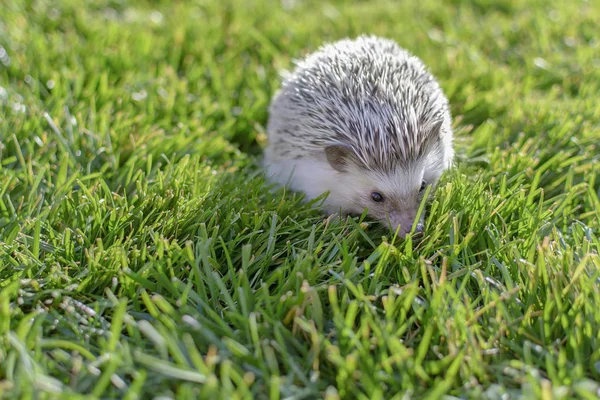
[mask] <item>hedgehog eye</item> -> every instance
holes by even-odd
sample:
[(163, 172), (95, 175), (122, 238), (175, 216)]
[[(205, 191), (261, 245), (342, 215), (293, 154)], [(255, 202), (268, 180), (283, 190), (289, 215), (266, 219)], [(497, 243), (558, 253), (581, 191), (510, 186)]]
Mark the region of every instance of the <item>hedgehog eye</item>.
[(427, 185), (425, 181), (423, 180), (421, 184), (420, 189), (419, 191), (422, 192), (424, 191)]
[(380, 193), (376, 192), (372, 192), (371, 195), (372, 200), (375, 202), (382, 202), (384, 199), (382, 195)]

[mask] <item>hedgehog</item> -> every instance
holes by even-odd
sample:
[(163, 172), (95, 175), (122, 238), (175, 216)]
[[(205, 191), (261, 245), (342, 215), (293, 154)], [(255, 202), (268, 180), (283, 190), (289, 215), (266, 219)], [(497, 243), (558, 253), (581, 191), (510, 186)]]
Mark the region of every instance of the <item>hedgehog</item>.
[(420, 59), (390, 39), (364, 35), (323, 44), (317, 51), (296, 62), (294, 70), (286, 76), (271, 100), (267, 125), (267, 144), (264, 150), (263, 164), (267, 178), (279, 187), (285, 187), (304, 194), (306, 202), (324, 195), (322, 209), (329, 215), (359, 215), (365, 213), (404, 237), (410, 232), (423, 232), (423, 215), (415, 222), (419, 207), (429, 185), (431, 194), (443, 172), (451, 167), (454, 154), (452, 144), (452, 119), (448, 101), (439, 84)]

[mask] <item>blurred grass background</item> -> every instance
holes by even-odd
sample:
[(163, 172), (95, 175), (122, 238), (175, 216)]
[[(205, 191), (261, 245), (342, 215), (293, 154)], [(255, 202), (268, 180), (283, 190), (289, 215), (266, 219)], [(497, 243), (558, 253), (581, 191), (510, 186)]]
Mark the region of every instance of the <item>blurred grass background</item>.
[[(599, 183), (600, 5), (597, 1), (349, 1), (269, 0), (185, 1), (12, 1), (0, 3), (0, 392), (6, 398), (327, 398), (399, 399), (450, 396), (465, 398), (596, 398), (600, 396)], [(313, 205), (300, 204), (300, 195), (269, 191), (258, 168), (269, 99), (279, 85), (279, 72), (322, 43), (367, 32), (391, 38), (424, 60), (449, 96), (455, 121), (458, 166), (446, 175), (429, 208), (425, 239), (396, 241), (358, 218), (339, 222), (324, 221)]]

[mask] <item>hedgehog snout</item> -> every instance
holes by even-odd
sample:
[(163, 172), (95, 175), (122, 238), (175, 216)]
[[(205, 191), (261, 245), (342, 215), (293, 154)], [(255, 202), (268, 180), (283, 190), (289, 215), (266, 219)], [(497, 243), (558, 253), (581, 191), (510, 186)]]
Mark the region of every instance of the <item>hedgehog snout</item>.
[[(411, 230), (415, 220), (416, 216), (416, 210), (403, 210), (401, 211), (393, 211), (388, 213), (387, 219), (389, 220), (389, 224), (394, 231), (398, 230), (398, 234), (404, 238)], [(424, 228), (423, 217), (421, 217), (417, 224), (415, 228), (415, 233), (421, 233)]]

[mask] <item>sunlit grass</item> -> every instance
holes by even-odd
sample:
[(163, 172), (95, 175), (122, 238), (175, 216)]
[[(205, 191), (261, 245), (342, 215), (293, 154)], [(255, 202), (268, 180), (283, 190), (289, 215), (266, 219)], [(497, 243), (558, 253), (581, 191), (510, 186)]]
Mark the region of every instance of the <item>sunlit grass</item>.
[[(7, 398), (77, 398), (90, 395), (105, 398), (329, 398), (393, 399), (450, 396), (465, 398), (597, 398), (600, 394), (600, 180), (600, 108), (599, 9), (594, 2), (482, 1), (357, 2), (200, 0), (193, 2), (62, 1), (56, 2), (14, 0), (0, 4), (0, 392)], [(300, 195), (270, 190), (258, 168), (269, 99), (278, 86), (280, 69), (291, 68), (293, 59), (327, 41), (366, 32), (391, 37), (423, 59), (439, 79), (451, 102), (456, 131), (457, 165), (442, 181), (428, 209), (424, 238), (392, 241), (392, 235), (360, 218), (337, 221), (322, 218), (316, 204), (302, 204)]]

